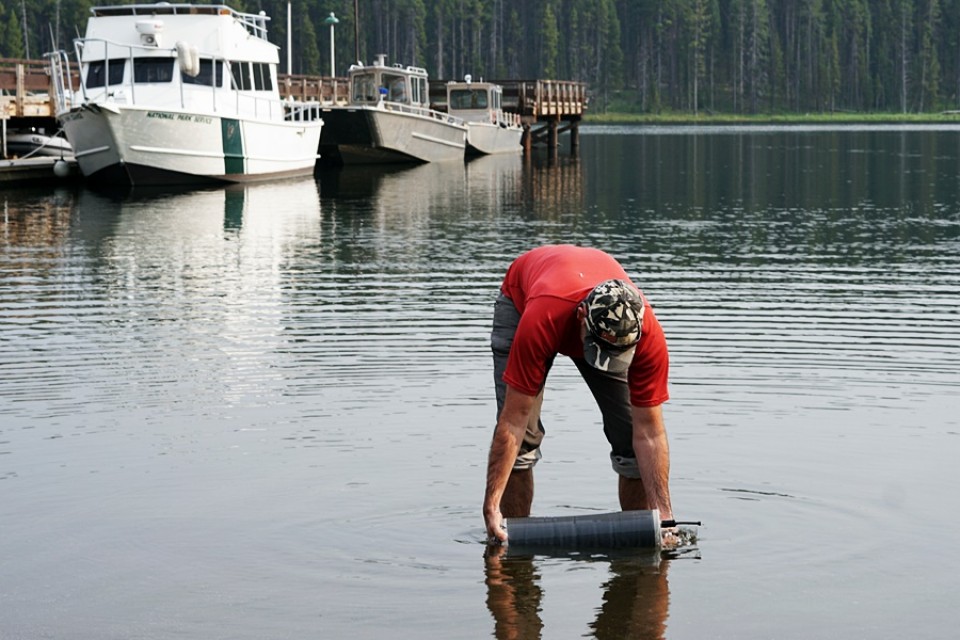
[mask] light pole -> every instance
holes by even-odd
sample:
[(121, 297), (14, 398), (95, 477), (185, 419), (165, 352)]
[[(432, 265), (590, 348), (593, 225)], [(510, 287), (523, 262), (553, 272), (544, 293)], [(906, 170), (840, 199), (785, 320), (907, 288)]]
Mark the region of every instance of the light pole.
[(339, 22), (334, 13), (335, 12), (330, 12), (329, 16), (324, 20), (324, 24), (329, 25), (330, 31), (330, 43), (331, 77), (336, 78), (335, 67), (335, 39), (334, 28)]

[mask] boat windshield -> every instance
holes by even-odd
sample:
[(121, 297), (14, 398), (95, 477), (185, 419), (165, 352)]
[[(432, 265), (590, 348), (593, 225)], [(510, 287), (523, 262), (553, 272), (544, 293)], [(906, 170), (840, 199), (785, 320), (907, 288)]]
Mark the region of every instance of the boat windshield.
[(406, 76), (397, 74), (387, 73), (382, 73), (382, 83), (386, 90), (385, 99), (392, 102), (405, 103), (409, 102), (409, 97), (406, 88)]
[(357, 74), (352, 77), (352, 91), (351, 100), (355, 103), (376, 103), (379, 99), (379, 91), (374, 73), (367, 73), (363, 74)]
[(184, 84), (193, 84), (220, 87), (223, 86), (223, 62), (219, 60), (214, 61), (210, 59), (200, 59), (199, 64), (199, 73), (195, 76), (190, 76), (181, 72), (181, 79)]
[(485, 89), (454, 89), (450, 91), (449, 108), (461, 110), (478, 109), (486, 109), (488, 106), (487, 93)]
[(134, 60), (134, 82), (139, 83), (165, 83), (172, 82), (174, 75), (174, 60), (171, 58), (167, 59), (161, 58), (138, 58)]
[(106, 84), (113, 85), (121, 84), (123, 80), (124, 71), (126, 60), (122, 58), (117, 59), (103, 60), (96, 60), (89, 63), (87, 70), (85, 82), (86, 88), (104, 87)]

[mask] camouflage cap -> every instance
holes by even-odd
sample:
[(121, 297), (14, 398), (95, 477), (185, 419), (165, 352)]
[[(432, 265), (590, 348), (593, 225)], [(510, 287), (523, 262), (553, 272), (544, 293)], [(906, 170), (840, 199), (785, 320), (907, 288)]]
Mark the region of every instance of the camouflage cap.
[(602, 282), (593, 289), (583, 302), (586, 310), (586, 322), (587, 330), (584, 340), (584, 356), (588, 363), (595, 368), (612, 373), (621, 373), (627, 371), (632, 361), (636, 345), (640, 338), (643, 314), (643, 299), (637, 290), (630, 284), (623, 280), (612, 279)]

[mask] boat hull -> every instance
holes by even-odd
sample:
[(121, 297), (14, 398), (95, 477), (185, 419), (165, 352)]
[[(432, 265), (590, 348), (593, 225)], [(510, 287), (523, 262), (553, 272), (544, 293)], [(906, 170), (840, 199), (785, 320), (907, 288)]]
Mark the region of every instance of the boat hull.
[(518, 153), (522, 152), (521, 140), (523, 132), (522, 127), (510, 127), (484, 122), (467, 122), (467, 153), (473, 155), (487, 155), (507, 153)]
[(59, 157), (72, 156), (73, 152), (68, 142), (62, 138), (34, 132), (12, 132), (7, 134), (6, 141), (7, 152), (10, 156), (21, 157)]
[(81, 173), (88, 179), (102, 183), (151, 184), (187, 184), (207, 182), (244, 182), (312, 174), (316, 164), (318, 146), (323, 124), (322, 120), (303, 122), (268, 121), (177, 111), (168, 111), (129, 106), (84, 105), (61, 116), (60, 120), (72, 145)]
[(424, 114), (423, 110), (412, 109), (408, 111), (362, 106), (324, 108), (322, 112), (325, 125), (320, 147), (322, 155), (336, 155), (343, 164), (432, 162), (463, 159), (466, 146), (466, 127), (447, 118)]

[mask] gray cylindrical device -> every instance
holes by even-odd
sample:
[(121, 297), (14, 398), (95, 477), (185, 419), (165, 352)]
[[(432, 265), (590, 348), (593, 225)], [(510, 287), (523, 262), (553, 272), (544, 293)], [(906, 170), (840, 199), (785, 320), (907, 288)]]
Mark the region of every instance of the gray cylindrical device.
[(658, 510), (636, 510), (598, 514), (546, 517), (510, 518), (505, 520), (509, 547), (554, 547), (577, 548), (653, 548), (661, 546), (660, 518)]

